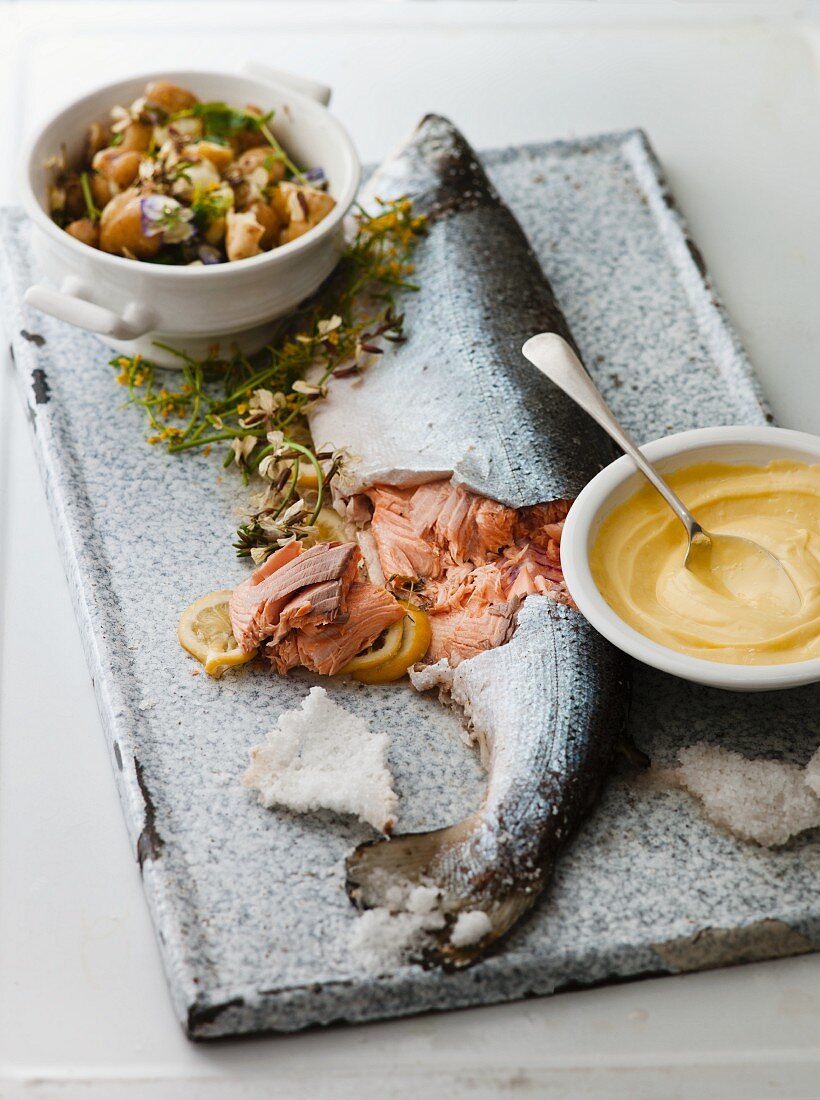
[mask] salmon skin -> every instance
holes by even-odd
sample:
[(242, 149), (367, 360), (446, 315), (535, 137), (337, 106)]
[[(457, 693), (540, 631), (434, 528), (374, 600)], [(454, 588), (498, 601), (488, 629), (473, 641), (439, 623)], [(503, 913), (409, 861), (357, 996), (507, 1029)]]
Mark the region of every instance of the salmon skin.
[[(429, 115), (372, 180), (363, 199), (411, 197), (416, 211), (428, 215), (428, 229), (413, 255), (419, 292), (403, 294), (398, 307), (405, 314), (409, 340), (391, 346), (360, 377), (334, 379), (327, 398), (311, 411), (311, 431), (318, 447), (345, 448), (349, 454), (341, 490), (350, 498), (376, 486), (412, 486), (443, 478), (513, 508), (571, 500), (613, 454), (605, 434), (566, 397), (524, 360), (519, 348), (532, 333), (553, 330), (572, 342), (568, 327), (520, 226), (498, 197), (466, 140), (446, 119)], [(348, 861), (348, 892), (361, 908), (386, 904), (385, 887), (392, 883), (436, 887), (446, 920), (427, 953), (430, 962), (461, 968), (481, 957), (530, 909), (549, 880), (560, 851), (590, 809), (609, 766), (612, 750), (625, 725), (629, 691), (626, 659), (595, 632), (575, 609), (540, 594), (528, 595), (518, 611), (510, 641), (451, 666), (446, 660), (420, 669), (411, 676), (419, 689), (439, 687), (462, 709), (489, 769), (484, 804), (469, 819), (436, 832), (399, 836), (359, 847)], [(481, 935), (466, 936), (456, 928), (459, 915), (478, 911), (487, 916), (466, 922)]]
[(348, 861), (348, 890), (356, 904), (367, 907), (383, 904), (385, 880), (436, 886), (441, 892), (441, 909), (454, 919), (459, 913), (481, 911), (489, 918), (491, 931), (477, 942), (460, 945), (450, 939), (450, 922), (427, 953), (428, 959), (457, 969), (473, 962), (509, 930), (534, 903), (552, 875), (558, 855), (592, 805), (609, 766), (613, 742), (625, 724), (628, 693), (624, 670), (607, 642), (588, 625), (578, 612), (541, 595), (528, 596), (519, 612), (517, 626), (509, 642), (448, 668), (444, 661), (414, 673), (419, 688), (441, 687), (463, 711), (488, 771), (488, 786), (481, 809), (461, 823), (428, 833), (408, 834), (360, 846)]
[(446, 476), (479, 494), (516, 508), (573, 496), (615, 455), (607, 437), (569, 398), (523, 359), (519, 349), (532, 333), (553, 331), (573, 342), (569, 329), (522, 229), (497, 194), (467, 141), (446, 119), (428, 115), (404, 147), (374, 174), (362, 199), (365, 208), (376, 197), (391, 199), (406, 195), (413, 199), (414, 211), (427, 216), (428, 231), (414, 252), (414, 280), (420, 290), (402, 295), (400, 306), (410, 338), (402, 344), (392, 344), (365, 375), (333, 379), (331, 400), (315, 403), (310, 419), (313, 438), (319, 448), (344, 446), (358, 461), (346, 474), (345, 489), (352, 493), (376, 484), (411, 485)]

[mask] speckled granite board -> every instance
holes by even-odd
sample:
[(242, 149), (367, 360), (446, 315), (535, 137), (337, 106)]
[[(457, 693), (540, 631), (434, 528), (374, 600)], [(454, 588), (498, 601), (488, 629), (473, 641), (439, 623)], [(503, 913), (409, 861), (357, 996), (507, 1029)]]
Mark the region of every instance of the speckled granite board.
[[(619, 767), (596, 810), (562, 860), (552, 887), (499, 953), (458, 976), (407, 968), (375, 979), (363, 973), (346, 946), (354, 915), (343, 889), (343, 858), (368, 830), (328, 814), (303, 817), (263, 810), (238, 783), (249, 747), (306, 694), (309, 676), (280, 679), (251, 666), (217, 683), (198, 675), (174, 639), (178, 612), (200, 593), (233, 584), (247, 571), (230, 549), (237, 508), (235, 481), (220, 475), (218, 456), (175, 459), (143, 445), (140, 415), (115, 411), (123, 397), (96, 339), (23, 309), (19, 297), (30, 280), (28, 229), (17, 211), (4, 211), (0, 225), (4, 247), (2, 304), (111, 751), (112, 761), (177, 1011), (190, 1036), (197, 1038), (391, 1016), (510, 999), (613, 978), (680, 970), (808, 950), (820, 943), (820, 844), (807, 837), (774, 854), (742, 845), (705, 824), (687, 795), (652, 789), (624, 764)], [(762, 421), (766, 415), (756, 383), (639, 132), (486, 154), (490, 173), (531, 236), (589, 365), (618, 413), (640, 439), (713, 423)], [(636, 666), (632, 735), (658, 763), (672, 762), (679, 747), (704, 738), (746, 752), (805, 762), (817, 743), (820, 689), (746, 697), (703, 689)], [(334, 697), (391, 732), (391, 761), (401, 798), (399, 830), (430, 828), (461, 818), (481, 799), (482, 775), (451, 714), (407, 688), (384, 694), (356, 684), (330, 684)]]

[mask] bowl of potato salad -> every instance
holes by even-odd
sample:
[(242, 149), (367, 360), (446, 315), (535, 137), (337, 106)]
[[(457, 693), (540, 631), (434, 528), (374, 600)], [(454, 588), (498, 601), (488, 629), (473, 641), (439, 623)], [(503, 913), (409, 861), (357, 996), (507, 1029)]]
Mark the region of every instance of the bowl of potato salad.
[(180, 361), (156, 345), (168, 344), (191, 355), (203, 355), (217, 340), (250, 353), (269, 339), (274, 322), (316, 289), (335, 267), (343, 245), (343, 220), (354, 200), (361, 169), (350, 137), (326, 107), (329, 89), (273, 71), (262, 78), (190, 71), (143, 75), (103, 87), (58, 112), (32, 140), (25, 159), (23, 189), (25, 206), (34, 224), (34, 247), (45, 279), (26, 293), (30, 306), (96, 333), (111, 346), (127, 354), (141, 353), (155, 362), (178, 366)]

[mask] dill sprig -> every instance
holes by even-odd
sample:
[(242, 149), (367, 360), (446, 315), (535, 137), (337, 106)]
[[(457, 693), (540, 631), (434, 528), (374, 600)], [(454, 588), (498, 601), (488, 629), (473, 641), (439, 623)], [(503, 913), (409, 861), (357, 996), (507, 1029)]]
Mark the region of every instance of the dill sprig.
[(394, 295), (397, 288), (413, 289), (411, 253), (425, 220), (414, 214), (408, 198), (382, 203), (374, 215), (360, 208), (356, 215), (356, 230), (334, 273), (312, 298), (281, 322), (274, 338), (263, 351), (250, 358), (237, 351), (224, 357), (217, 347), (202, 361), (169, 346), (157, 344), (180, 360), (181, 382), (174, 390), (158, 384), (159, 367), (138, 355), (110, 360), (128, 393), (125, 405), (142, 408), (148, 421), (147, 441), (177, 455), (198, 448), (208, 453), (214, 445), (226, 446), (223, 466), (238, 468), (246, 484), (260, 485), (262, 493), (237, 533), (236, 552), (259, 561), (292, 537), (309, 538), (326, 500), (329, 483), (342, 464), (341, 455), (317, 455), (312, 447), (305, 414), (310, 406), (324, 397), (333, 378), (355, 374), (370, 365), (383, 350), (383, 342), (403, 340), (403, 316), (395, 311)]

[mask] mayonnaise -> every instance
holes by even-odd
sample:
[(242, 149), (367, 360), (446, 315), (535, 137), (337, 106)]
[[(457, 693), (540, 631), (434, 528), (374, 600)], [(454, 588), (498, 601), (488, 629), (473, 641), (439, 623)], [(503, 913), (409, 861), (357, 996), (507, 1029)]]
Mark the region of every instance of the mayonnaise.
[(592, 572), (601, 594), (624, 621), (646, 636), (680, 652), (715, 661), (744, 664), (778, 664), (820, 657), (820, 466), (782, 460), (761, 466), (706, 463), (690, 466), (672, 473), (666, 478), (706, 531), (750, 539), (772, 553), (783, 565), (799, 596), (790, 606), (769, 598), (766, 569), (746, 571), (742, 597), (697, 572), (685, 568), (686, 534), (680, 522), (652, 486), (645, 486), (606, 517), (598, 532), (589, 558)]

